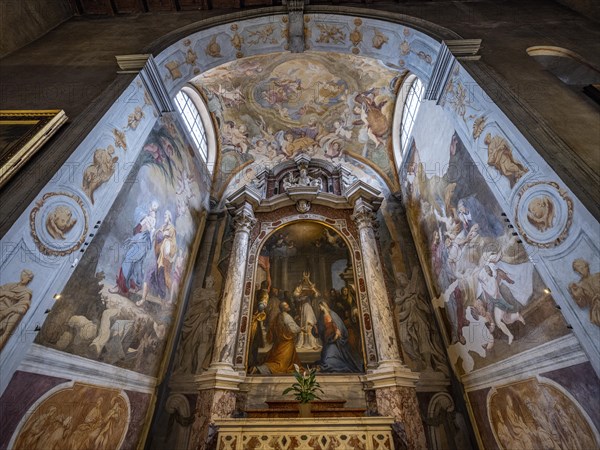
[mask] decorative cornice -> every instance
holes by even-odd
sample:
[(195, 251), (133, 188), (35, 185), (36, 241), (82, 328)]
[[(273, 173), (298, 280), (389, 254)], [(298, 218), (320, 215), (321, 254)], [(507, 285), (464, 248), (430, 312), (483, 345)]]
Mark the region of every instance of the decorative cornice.
[(373, 212), (377, 211), (383, 200), (380, 191), (361, 180), (356, 180), (345, 190), (345, 195), (350, 203), (354, 205), (360, 197), (362, 199), (370, 204)]
[(247, 203), (251, 205), (252, 209), (256, 209), (259, 205), (263, 197), (262, 193), (254, 186), (249, 184), (242, 187), (227, 197), (226, 203), (227, 207), (230, 211), (235, 210)]
[(445, 86), (453, 66), (455, 58), (445, 42), (442, 42), (440, 48), (430, 79), (429, 83), (425, 91), (424, 99), (438, 101), (441, 97)]
[(148, 61), (152, 56), (151, 54), (131, 54), (129, 55), (116, 55), (115, 57), (118, 65), (121, 70), (116, 73), (137, 73), (141, 71), (145, 66)]
[(527, 378), (550, 371), (586, 362), (588, 359), (574, 334), (570, 334), (521, 353), (500, 362), (472, 372), (462, 377), (462, 382), (466, 391), (473, 391), (496, 385), (500, 385)]
[(482, 39), (461, 39), (457, 40), (444, 40), (443, 42), (449, 50), (458, 60), (463, 61), (469, 61), (478, 60), (482, 57), (477, 54), (481, 47)]
[(130, 55), (119, 55), (115, 56), (118, 65), (121, 70), (116, 72), (120, 74), (139, 74), (154, 104), (160, 112), (171, 112), (175, 110), (173, 103), (161, 78), (160, 73), (153, 56), (150, 54), (132, 54)]
[(157, 65), (154, 59), (154, 57), (150, 56), (142, 70), (140, 71), (140, 75), (149, 94), (157, 108), (161, 113), (175, 111), (175, 108), (172, 99), (167, 90), (163, 82)]
[(104, 363), (99, 362), (53, 349), (33, 343), (17, 370), (27, 372), (85, 382), (98, 385), (130, 390), (147, 393), (153, 393), (157, 383), (157, 379), (152, 377)]

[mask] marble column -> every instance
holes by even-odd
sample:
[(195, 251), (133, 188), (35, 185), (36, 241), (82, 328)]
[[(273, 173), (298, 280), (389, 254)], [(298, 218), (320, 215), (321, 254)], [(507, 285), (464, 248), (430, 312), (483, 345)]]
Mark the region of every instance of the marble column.
[(371, 312), (372, 327), (374, 331), (378, 355), (378, 368), (402, 366), (399, 352), (399, 348), (394, 327), (393, 314), (388, 297), (375, 235), (374, 226), (375, 217), (374, 207), (361, 197), (356, 200), (352, 218), (357, 225), (363, 257), (365, 281)]
[(244, 280), (248, 254), (249, 236), (250, 231), (256, 222), (251, 204), (245, 201), (235, 212), (233, 222), (235, 233), (230, 256), (228, 270), (221, 302), (219, 319), (215, 339), (212, 363), (210, 369), (218, 370), (234, 371), (233, 366), (234, 351), (237, 340), (237, 329), (243, 293)]
[(394, 417), (397, 423), (396, 436), (406, 448), (413, 450), (426, 450), (426, 439), (416, 393), (416, 386), (419, 376), (403, 364), (400, 358), (399, 345), (396, 336), (394, 324), (394, 317), (387, 292), (374, 228), (376, 207), (360, 196), (355, 202), (353, 219), (357, 225), (363, 257), (365, 283), (371, 312), (372, 328), (374, 332), (378, 356), (378, 367), (366, 374), (365, 379), (374, 393), (376, 409), (379, 415)]

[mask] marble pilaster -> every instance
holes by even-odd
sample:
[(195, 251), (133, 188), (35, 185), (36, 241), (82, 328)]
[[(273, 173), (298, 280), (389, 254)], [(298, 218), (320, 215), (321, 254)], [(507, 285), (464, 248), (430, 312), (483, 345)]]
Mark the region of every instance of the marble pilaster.
[(392, 369), (379, 369), (372, 373), (366, 375), (364, 380), (367, 387), (367, 399), (370, 399), (369, 408), (376, 411), (379, 415), (393, 417), (396, 424), (395, 431), (397, 439), (402, 443), (403, 447), (412, 450), (423, 450), (427, 448), (424, 425), (419, 408), (416, 385), (420, 374), (411, 371), (405, 367), (397, 367)]
[(236, 404), (236, 391), (219, 389), (206, 389), (200, 391), (197, 398), (196, 411), (189, 441), (188, 450), (195, 450), (208, 448), (213, 436), (214, 428), (211, 432), (211, 427), (214, 427), (214, 423), (215, 419), (229, 418), (235, 410)]

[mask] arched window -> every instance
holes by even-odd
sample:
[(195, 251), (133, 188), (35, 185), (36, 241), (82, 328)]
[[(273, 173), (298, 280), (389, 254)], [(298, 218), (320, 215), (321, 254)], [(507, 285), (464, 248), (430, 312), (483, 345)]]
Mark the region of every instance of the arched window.
[(422, 98), (424, 91), (424, 87), (419, 78), (414, 75), (410, 75), (405, 79), (397, 100), (393, 130), (394, 140), (394, 153), (396, 161), (396, 167), (399, 167), (407, 150), (409, 139)]
[(564, 48), (551, 46), (535, 46), (527, 49), (527, 53), (539, 63), (543, 68), (551, 73), (576, 92), (582, 92), (586, 94), (599, 104), (600, 102), (600, 70), (582, 57), (576, 53)]
[(184, 123), (198, 150), (200, 157), (206, 164), (211, 174), (215, 160), (216, 147), (215, 134), (207, 107), (202, 99), (195, 89), (191, 87), (185, 86), (174, 97), (176, 107), (182, 118)]

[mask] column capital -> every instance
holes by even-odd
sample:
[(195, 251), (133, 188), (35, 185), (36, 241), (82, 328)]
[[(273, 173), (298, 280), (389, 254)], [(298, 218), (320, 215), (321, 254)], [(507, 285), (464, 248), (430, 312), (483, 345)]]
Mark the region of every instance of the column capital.
[(376, 216), (374, 212), (376, 210), (373, 205), (361, 197), (357, 199), (354, 205), (354, 211), (351, 217), (355, 222), (359, 229), (366, 228), (373, 228)]
[(248, 233), (252, 228), (256, 224), (257, 220), (254, 215), (253, 208), (251, 204), (246, 202), (236, 209), (233, 213), (233, 226), (236, 232), (244, 232)]

